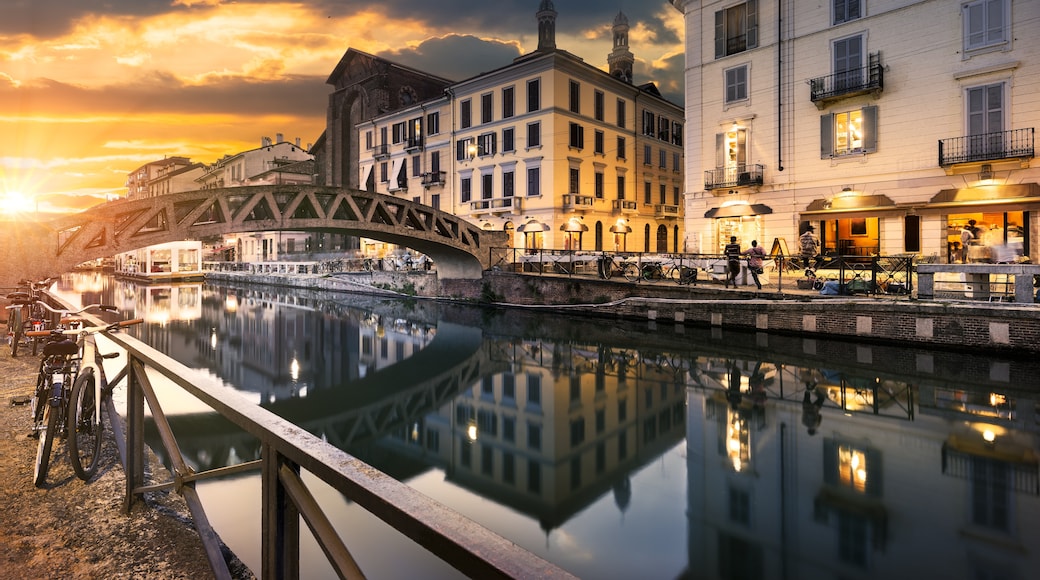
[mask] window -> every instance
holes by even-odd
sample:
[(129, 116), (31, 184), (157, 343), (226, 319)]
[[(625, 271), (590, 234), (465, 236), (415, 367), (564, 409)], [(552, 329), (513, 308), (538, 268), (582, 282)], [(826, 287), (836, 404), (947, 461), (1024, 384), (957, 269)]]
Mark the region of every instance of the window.
[(580, 149), (584, 149), (584, 127), (576, 123), (570, 123), (570, 135), (569, 146), (573, 148)]
[(643, 120), (642, 135), (655, 136), (655, 116), (653, 112), (644, 110), (642, 116)]
[(652, 149), (650, 145), (644, 145), (643, 164), (648, 166), (652, 165)]
[(680, 190), (679, 186), (673, 186), (673, 205), (679, 206), (680, 202)]
[(535, 122), (527, 125), (527, 148), (539, 147), (541, 146), (540, 133), (540, 122)]
[(515, 151), (515, 129), (511, 127), (503, 129), (502, 135), (503, 147), (503, 151), (508, 152)]
[(677, 152), (673, 152), (672, 156), (673, 158), (673, 172), (680, 172), (681, 170), (680, 154)]
[(515, 113), (515, 91), (513, 86), (502, 88), (502, 118), (504, 119), (513, 117)]
[(380, 165), (380, 181), (384, 183), (389, 181), (388, 172), (388, 167), (386, 162), (382, 162)]
[(504, 170), (502, 175), (503, 197), (509, 198), (514, 196), (515, 190), (515, 174), (513, 170)]
[(420, 177), (420, 156), (415, 155), (411, 157), (412, 169), (412, 177)]
[(597, 130), (594, 133), (594, 153), (602, 155), (604, 152), (604, 132)]
[(715, 12), (714, 24), (715, 30), (715, 58), (719, 58), (757, 47), (757, 0), (748, 0), (747, 2)]
[(431, 197), (430, 206), (436, 209), (441, 209), (440, 198), (440, 194), (432, 194)]
[(846, 22), (861, 18), (861, 4), (860, 0), (833, 0), (833, 24), (836, 25)]
[(477, 154), (482, 157), (491, 156), (497, 153), (497, 135), (494, 133), (486, 133), (477, 137)]
[[(1003, 82), (966, 89), (967, 117), (967, 124), (968, 134), (972, 136), (980, 136), (989, 133), (996, 133), (1004, 131), (1004, 123)], [(998, 137), (998, 141), (1003, 141)]]
[(617, 159), (627, 159), (626, 148), (626, 139), (622, 136), (617, 136)]
[(571, 447), (575, 447), (583, 443), (585, 438), (585, 421), (583, 417), (579, 417), (571, 421), (570, 428), (570, 441)]
[(570, 194), (579, 194), (580, 178), (580, 169), (573, 167), (569, 169), (569, 190), (568, 190)]
[(540, 79), (534, 79), (527, 82), (527, 111), (530, 112), (538, 111), (540, 108)]
[(527, 433), (528, 435), (527, 444), (529, 449), (536, 450), (541, 450), (541, 426), (533, 423), (528, 423)]
[(728, 168), (735, 170), (739, 167), (747, 164), (747, 129), (735, 128), (723, 133), (716, 134), (716, 169)]
[(604, 121), (604, 92), (595, 89), (594, 94), (594, 118), (598, 121)]
[(433, 151), (430, 155), (430, 171), (435, 174), (440, 172), (440, 151)]
[(617, 126), (620, 128), (626, 128), (626, 118), (627, 112), (626, 101), (622, 99), (618, 99), (617, 104)]
[(461, 128), (469, 128), (472, 124), (471, 100), (467, 99), (460, 102), (460, 124)]
[(664, 116), (659, 116), (658, 121), (658, 125), (657, 136), (659, 140), (668, 141), (670, 137), (670, 122), (668, 118)]
[(663, 205), (667, 203), (667, 188), (666, 184), (662, 183), (659, 186), (659, 203)]
[(540, 196), (540, 168), (538, 167), (527, 168), (527, 197)]
[(875, 152), (877, 148), (877, 106), (869, 106), (861, 109), (825, 115), (821, 117), (821, 158), (827, 158), (852, 154), (862, 154)]
[(594, 194), (597, 199), (604, 199), (604, 174), (600, 172), (596, 172), (594, 175)]
[(439, 133), (439, 112), (432, 112), (427, 115), (427, 134), (433, 135)]
[(672, 127), (672, 137), (671, 141), (673, 145), (683, 146), (683, 125), (678, 122), (673, 122)]
[(493, 198), (493, 175), (490, 171), (481, 175), (481, 199), (487, 200)]
[(374, 149), (374, 144), (373, 135), (372, 131), (366, 131), (366, 149)]
[(624, 200), (626, 195), (625, 190), (625, 175), (617, 175), (617, 199)]
[(843, 91), (857, 88), (863, 86), (863, 37), (858, 35), (852, 37), (836, 40), (833, 44), (833, 56), (834, 60), (833, 67), (835, 84), (834, 89), (838, 91)]
[(387, 126), (386, 128), (385, 126), (380, 128), (380, 138), (381, 136), (380, 143), (381, 145), (385, 145), (388, 143), (387, 138)]
[(659, 168), (663, 169), (667, 169), (667, 151), (663, 148), (659, 150), (659, 160), (658, 164)]
[(529, 374), (527, 377), (527, 398), (529, 406), (540, 406), (541, 378), (538, 374)]
[(461, 161), (471, 159), (476, 156), (477, 150), (477, 146), (475, 140), (471, 137), (466, 139), (460, 139), (457, 143), (457, 152), (456, 159)]
[(403, 142), (405, 138), (405, 125), (404, 121), (399, 123), (394, 123), (392, 126), (392, 143), (397, 144)]
[(747, 75), (747, 64), (725, 70), (724, 74), (725, 92), (725, 103), (728, 104), (746, 100), (748, 98)]
[(472, 195), (472, 181), (470, 177), (462, 177), (460, 184), (460, 201), (463, 203), (467, 203), (471, 201)]
[(569, 83), (569, 110), (574, 113), (580, 113), (580, 84), (572, 79)]
[(964, 41), (964, 50), (969, 51), (1004, 46), (1009, 42), (1010, 14), (1007, 0), (977, 0), (963, 5)]
[(492, 122), (492, 106), (493, 104), (492, 93), (481, 95), (481, 123), (484, 124)]
[[(648, 181), (644, 183), (644, 204), (648, 205), (652, 203), (652, 183)], [(647, 231), (647, 236), (649, 236), (649, 231)], [(646, 227), (649, 228), (649, 226)]]

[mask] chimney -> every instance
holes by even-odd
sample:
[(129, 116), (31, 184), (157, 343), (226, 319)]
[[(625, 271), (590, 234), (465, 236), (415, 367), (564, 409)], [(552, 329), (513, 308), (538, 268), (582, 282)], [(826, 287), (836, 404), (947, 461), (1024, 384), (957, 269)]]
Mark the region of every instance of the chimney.
[(298, 149), (299, 148), (301, 144), (301, 140), (298, 136), (296, 139), (295, 137), (295, 145)]
[(261, 147), (265, 147), (271, 145), (271, 142), (270, 137), (264, 136), (261, 139)]
[(284, 141), (282, 133), (276, 133), (276, 139), (275, 144), (280, 143)]

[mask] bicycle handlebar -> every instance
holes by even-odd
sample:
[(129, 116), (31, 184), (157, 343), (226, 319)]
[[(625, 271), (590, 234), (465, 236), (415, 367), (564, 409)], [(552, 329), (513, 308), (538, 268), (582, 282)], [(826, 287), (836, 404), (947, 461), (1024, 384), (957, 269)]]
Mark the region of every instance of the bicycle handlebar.
[(96, 309), (107, 312), (117, 312), (117, 307), (113, 305), (101, 304), (91, 304), (84, 307), (79, 310), (72, 311), (68, 310), (55, 309), (48, 304), (42, 301), (36, 301), (36, 304), (39, 304), (50, 312), (64, 316), (68, 316), (82, 313), (88, 310), (96, 308)]
[(29, 337), (64, 336), (75, 336), (83, 334), (94, 334), (100, 332), (111, 332), (123, 327), (139, 324), (145, 322), (142, 317), (137, 319), (131, 319), (105, 325), (86, 327), (76, 329), (56, 330), (34, 331), (28, 331), (24, 334)]

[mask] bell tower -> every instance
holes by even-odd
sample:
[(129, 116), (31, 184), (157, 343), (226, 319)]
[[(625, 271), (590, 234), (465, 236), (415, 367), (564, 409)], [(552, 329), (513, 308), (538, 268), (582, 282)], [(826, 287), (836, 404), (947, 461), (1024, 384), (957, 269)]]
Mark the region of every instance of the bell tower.
[(556, 50), (555, 31), (555, 22), (557, 13), (551, 0), (542, 0), (538, 11), (536, 14), (538, 22), (538, 50)]
[(613, 37), (613, 47), (611, 52), (608, 56), (608, 67), (610, 75), (631, 84), (633, 80), (634, 55), (629, 49), (629, 20), (620, 10), (614, 21), (612, 29)]

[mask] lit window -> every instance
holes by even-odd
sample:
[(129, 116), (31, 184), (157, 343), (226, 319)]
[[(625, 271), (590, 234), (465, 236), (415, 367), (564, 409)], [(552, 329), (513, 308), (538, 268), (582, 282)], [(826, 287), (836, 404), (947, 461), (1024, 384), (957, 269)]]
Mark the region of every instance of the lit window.
[(863, 451), (841, 444), (838, 448), (838, 465), (839, 469), (838, 480), (840, 484), (862, 493), (866, 493), (868, 473), (867, 456)]
[(869, 106), (861, 109), (830, 114), (821, 117), (821, 157), (826, 158), (857, 154), (871, 153), (877, 151), (877, 106)]

